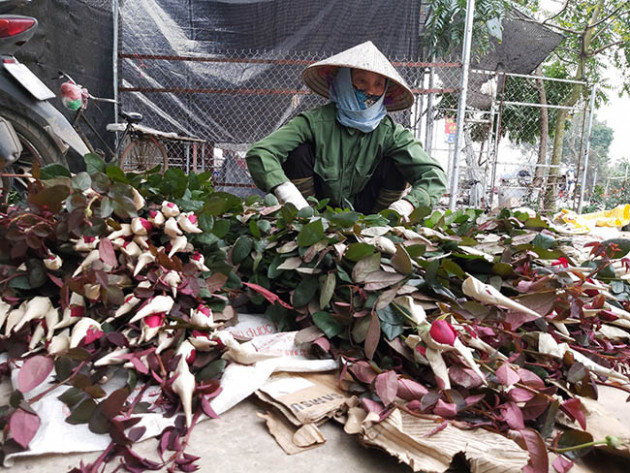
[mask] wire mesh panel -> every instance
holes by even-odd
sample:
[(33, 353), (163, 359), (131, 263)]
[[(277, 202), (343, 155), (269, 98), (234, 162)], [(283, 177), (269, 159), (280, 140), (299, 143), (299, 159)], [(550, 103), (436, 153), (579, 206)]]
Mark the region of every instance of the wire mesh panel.
[[(121, 54), (123, 85), (119, 88), (124, 109), (143, 112), (146, 125), (166, 131), (174, 130), (206, 141), (203, 164), (212, 168), (217, 187), (238, 194), (249, 193), (254, 187), (244, 160), (245, 153), (251, 145), (269, 134), (300, 112), (325, 104), (328, 100), (313, 93), (301, 82), (301, 71), (309, 65), (331, 55), (327, 53), (248, 51), (222, 52), (221, 57), (170, 57), (134, 54)], [(459, 64), (429, 64), (403, 59), (391, 61), (416, 94), (452, 92), (452, 88), (447, 89), (443, 85), (453, 83), (459, 74)], [(413, 114), (418, 114), (418, 110), (406, 110), (391, 114), (396, 122), (421, 131), (421, 122)], [(176, 157), (169, 152), (169, 165), (188, 170), (200, 170), (200, 161), (195, 167), (189, 157)], [(437, 76), (444, 78), (427, 89), (425, 77), (430, 69), (438, 72)], [(183, 71), (194, 69), (194, 74), (166, 74), (161, 71)]]

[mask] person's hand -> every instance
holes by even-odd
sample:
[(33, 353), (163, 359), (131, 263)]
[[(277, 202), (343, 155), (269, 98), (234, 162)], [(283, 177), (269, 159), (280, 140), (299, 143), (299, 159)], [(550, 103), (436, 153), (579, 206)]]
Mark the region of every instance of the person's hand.
[(303, 196), (297, 188), (292, 182), (288, 181), (281, 184), (274, 189), (274, 194), (278, 199), (281, 204), (291, 203), (299, 210), (309, 206), (307, 202)]
[(393, 202), (388, 208), (395, 211), (402, 217), (406, 220), (413, 211), (414, 207), (412, 203), (405, 199), (400, 199)]

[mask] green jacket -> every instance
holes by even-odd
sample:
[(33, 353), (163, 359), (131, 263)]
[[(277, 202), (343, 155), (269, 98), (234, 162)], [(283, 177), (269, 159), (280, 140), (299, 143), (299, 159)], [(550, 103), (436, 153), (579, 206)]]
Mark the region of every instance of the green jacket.
[(253, 145), (246, 154), (246, 161), (254, 182), (261, 190), (268, 192), (288, 180), (281, 166), (291, 151), (304, 142), (313, 142), (316, 160), (314, 171), (322, 180), (323, 196), (330, 198), (330, 205), (342, 207), (365, 187), (382, 158), (392, 159), (397, 168), (412, 186), (412, 190), (405, 198), (415, 206), (433, 206), (446, 189), (446, 176), (438, 162), (427, 154), (409, 130), (396, 123), (387, 115), (371, 133), (363, 133), (355, 129), (346, 127), (337, 122), (335, 103), (330, 103), (324, 106), (307, 111), (297, 116), (273, 133)]

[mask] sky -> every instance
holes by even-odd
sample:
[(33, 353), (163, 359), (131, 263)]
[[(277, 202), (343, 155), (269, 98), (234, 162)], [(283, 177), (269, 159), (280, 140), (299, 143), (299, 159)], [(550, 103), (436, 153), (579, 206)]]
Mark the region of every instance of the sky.
[[(606, 123), (609, 127), (613, 129), (613, 139), (609, 151), (610, 163), (622, 160), (624, 158), (630, 160), (630, 127), (628, 124), (628, 114), (630, 110), (630, 99), (626, 94), (620, 99), (619, 94), (621, 79), (620, 74), (614, 68), (610, 67), (605, 74), (607, 81), (613, 88), (608, 91), (609, 101), (608, 105), (603, 105), (595, 111), (597, 119)], [(564, 0), (543, 0), (540, 5), (548, 11), (553, 13), (559, 10), (564, 3)]]

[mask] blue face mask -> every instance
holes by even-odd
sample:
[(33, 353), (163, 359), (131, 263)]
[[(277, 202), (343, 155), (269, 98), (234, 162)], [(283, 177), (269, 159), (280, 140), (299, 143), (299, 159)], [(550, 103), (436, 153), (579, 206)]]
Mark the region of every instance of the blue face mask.
[(354, 92), (360, 108), (364, 110), (368, 108), (377, 102), (381, 97), (377, 95), (368, 95), (365, 91), (359, 90), (353, 87), (354, 88)]
[[(372, 98), (365, 93), (354, 88), (351, 77), (351, 69), (341, 67), (338, 71), (330, 87), (330, 95), (331, 99), (337, 106), (337, 120), (341, 124), (348, 127), (355, 128), (365, 133), (369, 133), (375, 129), (386, 114), (385, 106), (383, 105), (385, 94), (377, 97), (375, 102), (370, 105)], [(387, 82), (384, 88), (387, 89)]]

